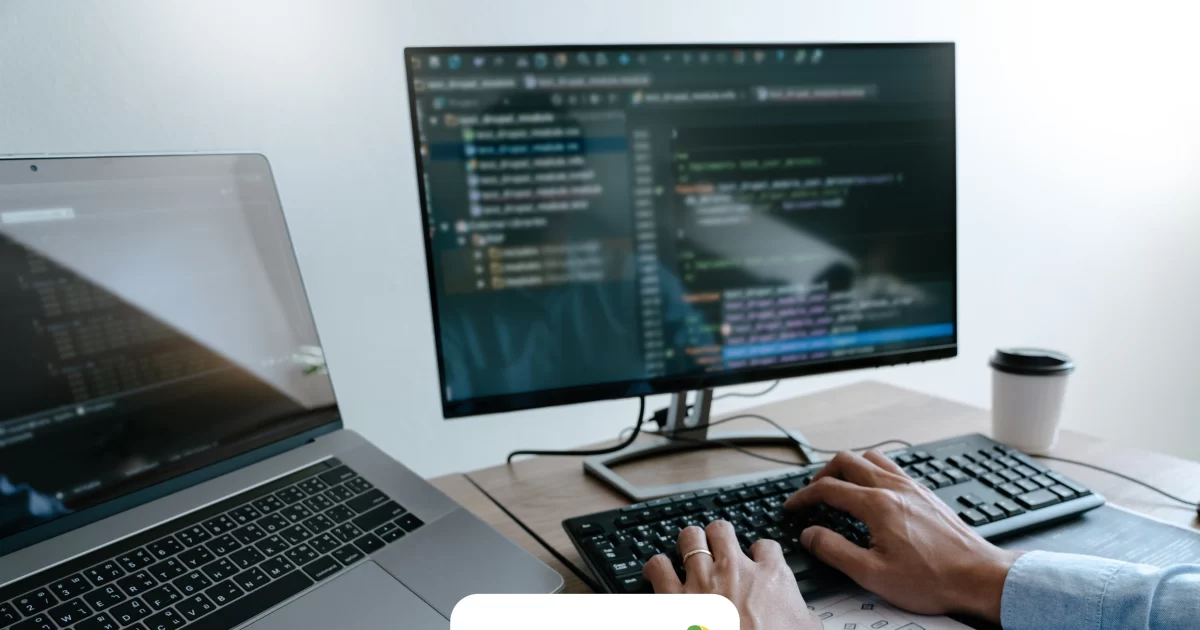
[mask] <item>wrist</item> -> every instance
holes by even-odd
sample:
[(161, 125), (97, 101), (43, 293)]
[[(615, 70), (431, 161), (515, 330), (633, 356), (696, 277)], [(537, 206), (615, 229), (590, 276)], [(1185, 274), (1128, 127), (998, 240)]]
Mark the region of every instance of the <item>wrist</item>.
[(1005, 582), (1009, 571), (1017, 559), (1023, 552), (1005, 550), (994, 547), (982, 558), (977, 558), (959, 571), (952, 590), (952, 602), (949, 608), (999, 624), (1001, 619), (1001, 601)]

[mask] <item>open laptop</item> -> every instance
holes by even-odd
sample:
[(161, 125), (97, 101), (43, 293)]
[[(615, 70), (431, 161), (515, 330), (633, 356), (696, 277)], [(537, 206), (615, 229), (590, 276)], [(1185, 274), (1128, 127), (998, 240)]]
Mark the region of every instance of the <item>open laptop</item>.
[[(260, 155), (237, 155), (0, 159), (0, 629), (144, 630), (257, 628), (446, 628), (453, 606), (469, 593), (549, 593), (561, 589), (561, 577), (358, 435), (344, 429), (267, 160)], [(414, 421), (398, 413), (396, 423)]]

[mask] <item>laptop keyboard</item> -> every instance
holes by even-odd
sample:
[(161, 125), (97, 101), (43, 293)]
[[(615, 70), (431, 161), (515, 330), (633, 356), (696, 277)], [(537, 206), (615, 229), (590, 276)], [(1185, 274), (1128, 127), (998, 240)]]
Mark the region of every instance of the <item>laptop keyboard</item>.
[(177, 628), (229, 630), (314, 585), (328, 579), (423, 525), (421, 520), (334, 458), (245, 492), (0, 589), (0, 630), (172, 630)]

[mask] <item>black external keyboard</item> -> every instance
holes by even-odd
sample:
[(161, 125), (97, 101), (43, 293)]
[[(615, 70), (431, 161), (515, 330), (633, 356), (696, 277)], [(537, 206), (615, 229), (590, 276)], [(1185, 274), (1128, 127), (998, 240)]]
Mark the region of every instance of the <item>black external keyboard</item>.
[(7, 630), (171, 630), (183, 627), (198, 630), (229, 630), (314, 585), (328, 579), (423, 525), (422, 521), (334, 458), (239, 494), (0, 589), (0, 628)]
[[(679, 532), (689, 525), (703, 526), (722, 518), (735, 526), (743, 551), (762, 537), (778, 541), (803, 593), (810, 594), (846, 583), (845, 577), (815, 559), (800, 546), (799, 537), (804, 528), (817, 523), (839, 532), (860, 546), (870, 547), (870, 533), (862, 523), (838, 510), (823, 506), (800, 513), (785, 513), (781, 506), (792, 493), (806, 485), (821, 467), (821, 463), (749, 483), (659, 499), (564, 521), (563, 526), (576, 548), (607, 591), (617, 593), (646, 593), (652, 591), (641, 575), (643, 563), (658, 552), (670, 555), (680, 576), (685, 577), (676, 546)], [(989, 540), (1004, 537), (1078, 515), (1104, 504), (1104, 498), (1061, 474), (1049, 470), (1027, 456), (976, 433), (890, 453), (889, 457), (958, 513), (961, 518)]]

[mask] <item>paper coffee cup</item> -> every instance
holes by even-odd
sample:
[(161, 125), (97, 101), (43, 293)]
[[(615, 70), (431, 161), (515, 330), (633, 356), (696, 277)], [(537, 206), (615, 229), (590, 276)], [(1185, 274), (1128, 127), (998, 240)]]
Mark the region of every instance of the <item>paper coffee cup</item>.
[(993, 372), (992, 403), (992, 432), (995, 440), (1020, 450), (1035, 453), (1045, 453), (1053, 447), (1058, 437), (1063, 403), (1068, 377), (1074, 370), (1074, 363), (1067, 355), (1050, 350), (1027, 348), (997, 349), (990, 361)]

